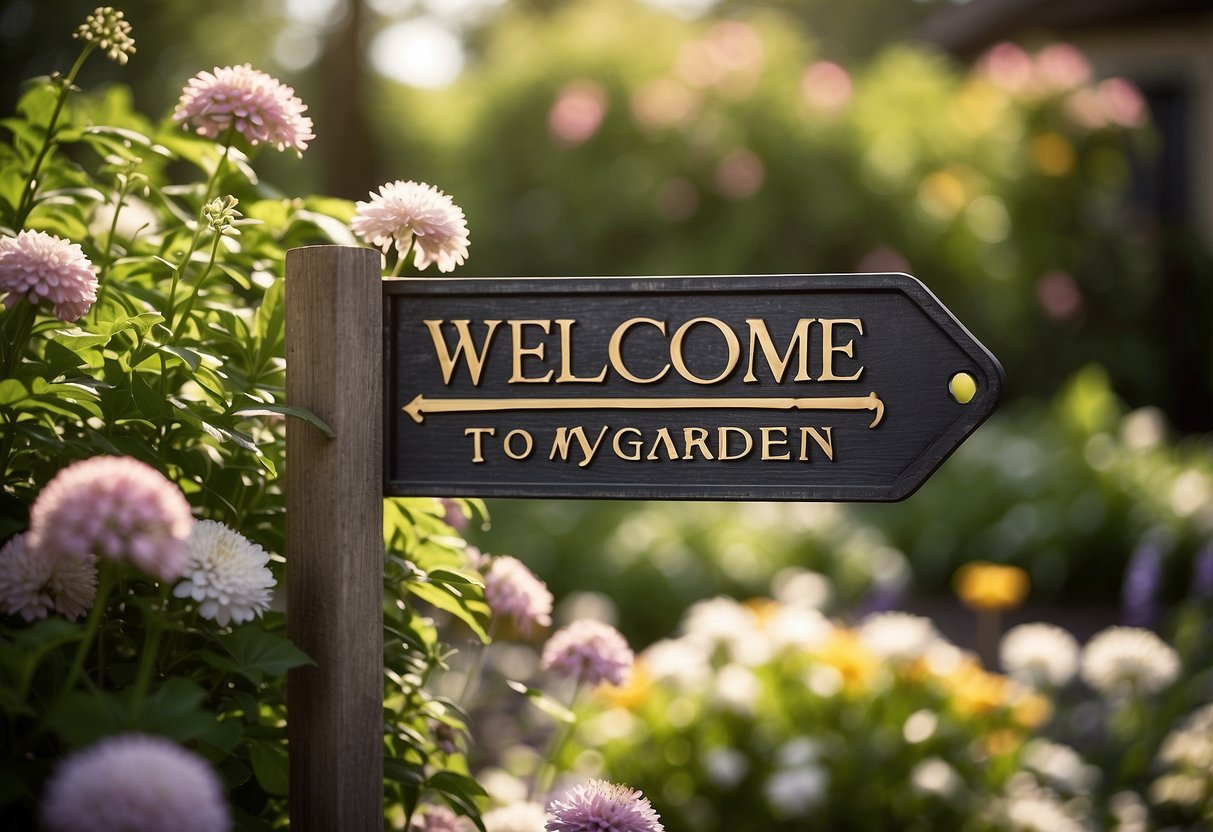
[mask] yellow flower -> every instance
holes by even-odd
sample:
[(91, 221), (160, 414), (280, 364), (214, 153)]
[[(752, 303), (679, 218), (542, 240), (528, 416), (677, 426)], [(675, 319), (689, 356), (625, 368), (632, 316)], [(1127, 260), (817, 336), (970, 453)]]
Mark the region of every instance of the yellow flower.
[(815, 658), (824, 664), (836, 670), (842, 678), (845, 690), (852, 693), (866, 688), (874, 675), (880, 670), (882, 663), (880, 659), (862, 640), (855, 631), (847, 629), (837, 629), (829, 637), (825, 643), (815, 651)]
[(599, 696), (611, 705), (635, 712), (649, 697), (653, 686), (651, 676), (642, 662), (637, 660), (632, 669), (632, 673), (628, 682), (621, 686), (617, 686), (610, 684), (603, 684), (596, 692)]
[(1030, 586), (1027, 573), (1019, 567), (997, 564), (976, 560), (960, 568), (954, 578), (954, 588), (961, 601), (971, 608), (984, 611), (1003, 611), (1019, 606), (1026, 597)]
[(1012, 704), (1012, 717), (1016, 723), (1026, 729), (1036, 729), (1043, 725), (1052, 717), (1053, 709), (1052, 703), (1047, 697), (1035, 692), (1028, 692), (1015, 700)]
[(977, 662), (970, 660), (964, 662), (952, 673), (943, 679), (951, 696), (953, 708), (962, 717), (984, 716), (1006, 705), (1011, 688), (1010, 680), (1005, 676), (985, 671)]
[(1020, 733), (1010, 729), (1003, 728), (992, 731), (985, 735), (983, 742), (986, 753), (995, 757), (1014, 753), (1023, 744), (1023, 737)]

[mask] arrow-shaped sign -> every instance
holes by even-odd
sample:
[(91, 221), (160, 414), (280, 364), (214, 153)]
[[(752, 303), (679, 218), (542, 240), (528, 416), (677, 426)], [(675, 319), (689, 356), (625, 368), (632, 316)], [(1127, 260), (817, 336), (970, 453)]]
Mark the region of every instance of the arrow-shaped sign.
[(387, 494), (404, 495), (667, 499), (896, 500), (911, 494), (999, 404), (1004, 376), (997, 361), (916, 278), (898, 274), (655, 278), (499, 279), (402, 279), (385, 281)]
[(868, 428), (875, 428), (884, 416), (884, 405), (873, 391), (866, 396), (838, 397), (721, 397), (649, 398), (557, 398), (457, 399), (427, 398), (421, 393), (401, 409), (420, 425), (426, 413), (452, 413), (553, 410), (565, 411), (584, 410), (642, 410), (721, 409), (739, 410), (750, 409), (785, 410), (860, 410), (875, 411), (875, 416)]

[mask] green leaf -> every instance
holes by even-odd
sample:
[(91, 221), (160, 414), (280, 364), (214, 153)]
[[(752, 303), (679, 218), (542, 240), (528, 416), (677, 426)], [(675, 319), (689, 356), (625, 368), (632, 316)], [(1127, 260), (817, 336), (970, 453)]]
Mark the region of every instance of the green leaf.
[(289, 763), (286, 747), (280, 743), (257, 740), (249, 740), (248, 745), (249, 755), (255, 777), (259, 785), (269, 794), (286, 796), (289, 788)]
[(428, 782), (431, 787), (438, 790), (443, 799), (456, 812), (469, 818), (481, 832), (486, 832), (476, 800), (487, 796), (487, 792), (473, 779), (465, 775), (451, 771), (440, 771), (432, 776)]
[(18, 379), (8, 378), (0, 382), (0, 405), (11, 406), (25, 400), (30, 394), (27, 388)]
[(510, 688), (526, 696), (537, 709), (561, 723), (571, 724), (576, 722), (576, 716), (574, 712), (541, 690), (531, 688), (520, 682), (510, 680), (507, 683)]
[(49, 715), (48, 724), (52, 731), (69, 744), (78, 746), (89, 745), (103, 737), (129, 729), (129, 709), (126, 702), (113, 693), (102, 691), (72, 691), (62, 697)]
[(458, 584), (472, 585), (478, 587), (484, 587), (484, 582), (480, 579), (473, 575), (456, 570), (444, 567), (436, 567), (429, 570), (427, 574), (429, 579), (435, 583)]
[(455, 616), (466, 624), (485, 645), (491, 641), (479, 616), (467, 606), (464, 598), (452, 594), (453, 587), (446, 584), (436, 584), (425, 582), (410, 581), (405, 584), (409, 592), (424, 601)]
[(245, 417), (277, 415), (285, 415), (297, 418), (317, 428), (330, 438), (336, 437), (334, 431), (321, 419), (306, 409), (292, 406), (269, 403), (265, 403), (254, 407), (243, 408), (233, 411), (231, 415)]
[(216, 722), (214, 714), (202, 709), (205, 693), (196, 683), (184, 678), (174, 677), (168, 679), (143, 701), (137, 716), (137, 726), (147, 732), (163, 735), (178, 741), (185, 741), (197, 738), (213, 730)]
[(384, 775), (387, 779), (407, 785), (417, 787), (423, 786), (426, 779), (423, 765), (391, 757), (384, 757)]
[(316, 663), (286, 637), (265, 631), (253, 625), (246, 625), (238, 628), (229, 635), (221, 637), (220, 641), (230, 654), (238, 667), (238, 671), (256, 685), (267, 677), (277, 677), (296, 667)]

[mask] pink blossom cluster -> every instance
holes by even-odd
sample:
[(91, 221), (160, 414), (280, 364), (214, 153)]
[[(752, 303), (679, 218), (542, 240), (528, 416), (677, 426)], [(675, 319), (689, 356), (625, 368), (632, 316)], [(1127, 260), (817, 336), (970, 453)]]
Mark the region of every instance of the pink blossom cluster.
[(1073, 46), (1063, 43), (1050, 44), (1033, 55), (1016, 44), (1003, 41), (986, 52), (977, 63), (977, 72), (996, 86), (1014, 95), (1030, 100), (1054, 97), (1061, 98), (1065, 113), (1076, 123), (1089, 129), (1099, 129), (1113, 125), (1125, 128), (1141, 127), (1147, 120), (1147, 109), (1145, 100), (1135, 85), (1122, 78), (1107, 78), (1092, 86), (1092, 69), (1086, 57)]
[(188, 81), (173, 114), (174, 121), (192, 126), (198, 134), (213, 139), (218, 139), (232, 129), (253, 145), (267, 143), (275, 146), (281, 151), (292, 147), (300, 157), (310, 141), (315, 138), (312, 120), (303, 114), (307, 108), (291, 88), (269, 75), (246, 64), (238, 66), (216, 67), (212, 72), (202, 71)]
[(42, 802), (42, 821), (47, 832), (76, 832), (87, 829), (103, 832), (227, 832), (232, 826), (220, 779), (204, 759), (166, 739), (139, 734), (113, 736), (65, 758), (50, 780)]
[(641, 792), (624, 785), (615, 784), (602, 780), (592, 780), (575, 787), (549, 805), (545, 832), (665, 832), (659, 816)]
[(0, 293), (4, 293), (3, 305), (11, 309), (23, 298), (35, 305), (45, 300), (52, 304), (56, 317), (66, 322), (74, 321), (86, 314), (96, 300), (97, 278), (92, 265), (78, 244), (40, 231), (25, 230), (12, 237), (0, 237)]
[(610, 625), (591, 619), (580, 619), (559, 630), (550, 637), (542, 651), (542, 668), (558, 677), (572, 679), (581, 684), (596, 686), (604, 682), (617, 686), (625, 685), (630, 678), (634, 663), (634, 656), (623, 635)]
[(188, 560), (186, 544), (194, 522), (188, 501), (176, 486), (153, 467), (132, 458), (99, 456), (77, 462), (59, 472), (42, 490), (30, 511), (29, 545), (39, 556), (57, 561), (81, 560), (94, 555), (132, 564), (155, 578), (171, 581), (180, 577)]
[(550, 626), (553, 597), (544, 582), (537, 577), (519, 559), (509, 556), (499, 556), (493, 558), (484, 574), (485, 586), (485, 598), (495, 619), (510, 622), (525, 636), (531, 636), (536, 629)]

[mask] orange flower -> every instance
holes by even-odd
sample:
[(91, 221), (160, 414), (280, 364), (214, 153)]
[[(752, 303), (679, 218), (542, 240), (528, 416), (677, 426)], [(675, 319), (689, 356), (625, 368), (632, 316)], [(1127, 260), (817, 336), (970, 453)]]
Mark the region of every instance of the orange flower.
[(954, 588), (959, 598), (970, 608), (983, 611), (1003, 611), (1019, 606), (1026, 597), (1030, 586), (1027, 573), (1020, 567), (977, 561), (963, 565), (954, 576)]
[(637, 711), (648, 698), (653, 686), (651, 676), (642, 662), (638, 660), (633, 666), (631, 677), (628, 682), (621, 686), (616, 686), (608, 683), (600, 686), (596, 693), (603, 699), (611, 705), (633, 711)]

